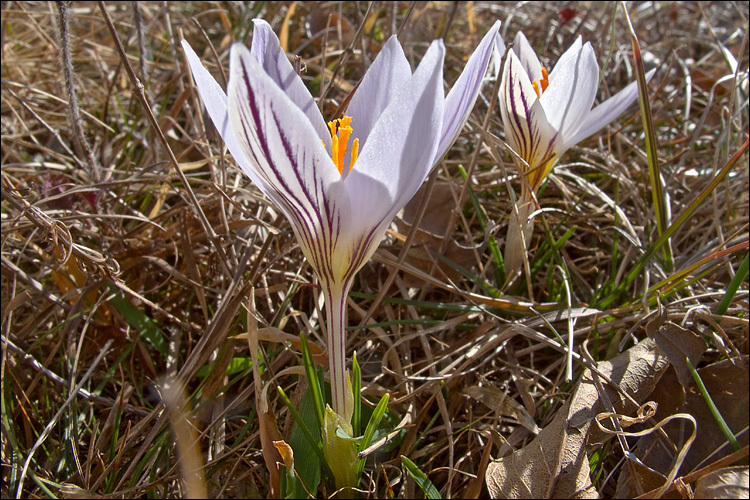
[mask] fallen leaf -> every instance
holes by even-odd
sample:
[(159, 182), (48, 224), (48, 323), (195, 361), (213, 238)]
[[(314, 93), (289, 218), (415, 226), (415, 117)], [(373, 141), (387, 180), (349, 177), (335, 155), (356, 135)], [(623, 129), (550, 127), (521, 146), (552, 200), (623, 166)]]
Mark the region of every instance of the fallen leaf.
[[(432, 238), (437, 239), (438, 245), (442, 240), (452, 213), (455, 206), (455, 201), (452, 193), (453, 189), (450, 184), (436, 182), (433, 188), (418, 229), (414, 242), (416, 244), (432, 242)], [(396, 220), (400, 231), (407, 234), (417, 215), (427, 184), (424, 184), (417, 192), (408, 204), (404, 208), (401, 218)]]
[(750, 494), (750, 479), (749, 468), (746, 466), (739, 466), (720, 469), (697, 480), (694, 492), (695, 498), (729, 499), (740, 498), (747, 498)]
[(670, 321), (663, 322), (657, 326), (659, 319), (647, 325), (646, 330), (649, 337), (653, 338), (675, 368), (682, 387), (688, 387), (694, 383), (686, 361), (687, 357), (694, 366), (698, 364), (707, 347), (706, 342), (698, 335)]
[[(476, 272), (475, 250), (472, 245), (466, 246), (460, 244), (453, 238), (444, 243), (444, 237), (455, 208), (454, 189), (449, 183), (435, 182), (411, 247), (406, 258), (407, 263), (422, 270), (427, 273), (439, 276), (445, 275), (451, 281), (458, 281), (463, 278), (461, 268), (467, 269), (471, 272)], [(418, 213), (427, 184), (425, 184), (417, 192), (409, 203), (405, 206), (401, 216), (396, 221), (399, 232), (403, 235), (399, 238), (403, 241), (410, 232)], [(423, 287), (423, 281), (407, 275), (403, 279), (408, 287)]]
[(277, 441), (273, 441), (273, 445), (277, 450), (281, 456), (286, 467), (290, 474), (293, 474), (294, 468), (294, 455), (293, 450), (289, 444), (282, 440)]
[(509, 416), (516, 419), (520, 424), (536, 435), (541, 431), (534, 421), (533, 416), (529, 414), (525, 407), (509, 396), (508, 398), (506, 393), (494, 387), (478, 386), (473, 386), (466, 388), (463, 393), (481, 402), (490, 408), (496, 410), (502, 415)]
[[(726, 439), (718, 426), (705, 401), (694, 384), (688, 387), (684, 402), (677, 407), (673, 398), (676, 384), (675, 376), (669, 374), (660, 381), (669, 387), (656, 389), (650, 398), (660, 404), (654, 419), (660, 420), (674, 413), (684, 413), (692, 415), (696, 421), (698, 430), (696, 438), (685, 458), (677, 477), (687, 474), (701, 466), (710, 454), (712, 461), (720, 459), (732, 452), (732, 448), (726, 444)], [(748, 434), (739, 432), (748, 426), (748, 409), (749, 398), (747, 387), (750, 382), (746, 369), (727, 359), (698, 369), (698, 372), (714, 403), (732, 432), (736, 435), (741, 446), (748, 445)], [(683, 445), (690, 433), (688, 428), (678, 422), (665, 427), (666, 438), (654, 434), (645, 436), (639, 439), (632, 449), (633, 454), (650, 468), (666, 476), (672, 467), (676, 453)], [(630, 471), (626, 468), (618, 479), (618, 496), (632, 497), (644, 493), (631, 485)], [(746, 356), (743, 363), (747, 363)]]
[[(591, 370), (586, 369), (571, 399), (560, 409), (552, 422), (544, 428), (536, 438), (523, 448), (490, 464), (486, 474), (487, 485), (491, 496), (495, 498), (597, 498), (598, 494), (591, 482), (586, 446), (595, 415), (607, 410), (599, 394)], [(626, 415), (634, 412), (649, 395), (669, 364), (666, 357), (651, 339), (647, 339), (613, 359), (597, 364), (598, 371), (635, 401), (624, 400), (616, 390), (602, 380), (602, 385), (616, 412)]]

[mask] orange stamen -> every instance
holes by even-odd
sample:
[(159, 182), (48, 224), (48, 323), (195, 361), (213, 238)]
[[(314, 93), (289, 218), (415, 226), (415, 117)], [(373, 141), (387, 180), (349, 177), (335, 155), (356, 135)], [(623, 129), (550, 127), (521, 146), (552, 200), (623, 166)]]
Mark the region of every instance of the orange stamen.
[[(353, 131), (351, 125), (351, 118), (347, 116), (327, 123), (332, 137), (332, 158), (341, 175), (343, 175), (343, 171), (345, 159), (346, 149), (350, 136)], [(352, 146), (352, 151), (350, 163), (348, 171), (350, 172), (358, 156), (358, 149), (359, 143), (358, 139), (354, 139)]]
[(348, 143), (349, 137), (352, 131), (350, 124), (351, 122), (351, 118), (347, 116), (341, 119), (338, 129), (339, 143), (342, 147), (339, 148), (338, 155), (338, 161), (336, 162), (341, 172), (343, 170), (343, 166), (345, 159), (346, 147)]
[(358, 157), (359, 142), (358, 138), (355, 138), (353, 142), (352, 147), (351, 160), (349, 170), (350, 172), (352, 167), (356, 161)]
[(542, 77), (539, 82), (535, 81), (532, 82), (532, 85), (539, 99), (542, 93), (546, 90), (549, 85), (549, 79), (548, 74), (545, 68), (542, 68)]
[(541, 96), (541, 95), (538, 82), (536, 81), (532, 81), (532, 86), (536, 93), (539, 99)]
[(549, 79), (548, 74), (545, 68), (542, 68), (542, 71), (543, 77), (540, 82), (541, 84), (541, 88), (542, 92), (546, 91), (546, 90), (549, 85)]

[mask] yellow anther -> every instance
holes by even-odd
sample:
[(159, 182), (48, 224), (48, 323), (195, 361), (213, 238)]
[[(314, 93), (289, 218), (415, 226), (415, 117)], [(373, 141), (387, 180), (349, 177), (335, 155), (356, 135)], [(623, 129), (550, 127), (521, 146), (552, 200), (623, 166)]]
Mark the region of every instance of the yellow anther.
[(546, 90), (549, 85), (549, 77), (547, 72), (545, 68), (542, 68), (542, 74), (543, 76), (540, 82), (541, 84), (541, 88), (542, 92), (546, 91)]
[(539, 82), (535, 81), (532, 82), (532, 85), (538, 97), (541, 97), (541, 94), (546, 90), (549, 85), (549, 78), (546, 69), (542, 68), (542, 77)]
[[(351, 134), (353, 130), (351, 126), (351, 118), (347, 116), (327, 123), (332, 137), (332, 158), (341, 175), (343, 175), (343, 168), (345, 160), (346, 148)], [(352, 146), (352, 150), (351, 159), (348, 171), (350, 171), (356, 161), (358, 154), (358, 139), (354, 139)]]
[(349, 170), (350, 172), (352, 167), (356, 161), (358, 157), (358, 150), (359, 142), (358, 138), (355, 138), (353, 142), (352, 147), (351, 160)]

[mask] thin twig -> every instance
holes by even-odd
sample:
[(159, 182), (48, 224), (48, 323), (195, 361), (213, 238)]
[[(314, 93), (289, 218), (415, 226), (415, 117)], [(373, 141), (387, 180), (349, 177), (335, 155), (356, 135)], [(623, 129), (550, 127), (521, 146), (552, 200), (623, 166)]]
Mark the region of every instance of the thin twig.
[(94, 155), (83, 129), (74, 81), (74, 72), (71, 59), (70, 50), (69, 23), (70, 1), (59, 1), (58, 6), (60, 15), (59, 19), (60, 41), (60, 64), (64, 76), (66, 91), (68, 98), (68, 118), (75, 142), (79, 150), (84, 153), (88, 161), (88, 173), (92, 182), (97, 184), (100, 180), (100, 170), (98, 162)]

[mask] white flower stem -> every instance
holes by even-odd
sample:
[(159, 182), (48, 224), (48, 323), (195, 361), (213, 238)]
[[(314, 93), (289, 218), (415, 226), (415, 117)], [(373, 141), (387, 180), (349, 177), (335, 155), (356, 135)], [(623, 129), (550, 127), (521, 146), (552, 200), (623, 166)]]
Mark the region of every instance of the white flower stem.
[(329, 370), (333, 409), (340, 416), (346, 415), (346, 354), (345, 350), (346, 344), (346, 328), (347, 324), (346, 307), (347, 296), (351, 286), (351, 282), (329, 286), (322, 284), (325, 294), (325, 305), (327, 317), (327, 340), (329, 360)]
[(533, 219), (529, 221), (529, 216), (535, 209), (535, 203), (531, 192), (524, 186), (520, 197), (517, 202), (517, 212), (515, 208), (511, 213), (506, 241), (504, 260), (507, 280), (514, 278), (522, 269), (524, 260), (533, 231), (534, 224)]

